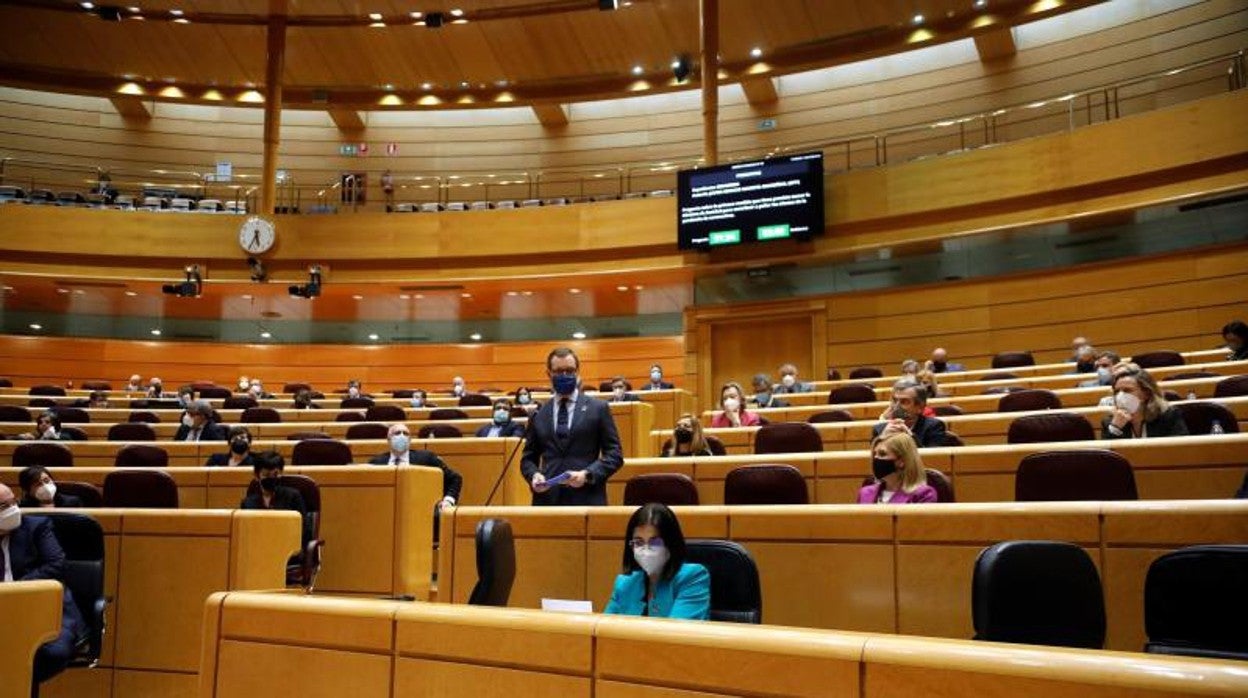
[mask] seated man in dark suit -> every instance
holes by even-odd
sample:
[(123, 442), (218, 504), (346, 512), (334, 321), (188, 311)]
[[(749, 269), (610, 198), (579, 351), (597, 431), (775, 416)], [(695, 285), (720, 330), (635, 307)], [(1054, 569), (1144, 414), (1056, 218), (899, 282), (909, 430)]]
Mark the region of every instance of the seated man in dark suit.
[(436, 467), (443, 471), (443, 498), (439, 508), (446, 509), (453, 508), (458, 500), (462, 486), (462, 476), (431, 451), (410, 448), (410, 431), (404, 423), (392, 424), (388, 431), (389, 452), (377, 455), (368, 462), (374, 465), (412, 465)]
[(946, 433), (945, 423), (935, 417), (928, 417), (923, 415), (927, 399), (926, 391), (921, 384), (911, 379), (903, 379), (894, 385), (891, 405), (881, 417), (881, 421), (873, 427), (872, 445), (878, 440), (899, 433), (910, 433), (920, 447), (943, 447)]
[(205, 465), (209, 467), (254, 466), (253, 455), (250, 450), (252, 436), (247, 428), (242, 426), (235, 426), (230, 428), (228, 432), (229, 440), (229, 453), (215, 453), (210, 455)]
[(227, 432), (223, 426), (212, 421), (213, 410), (206, 400), (196, 400), (186, 407), (181, 425), (174, 436), (174, 441), (224, 441), (227, 437)]
[(106, 393), (97, 390), (91, 392), (87, 398), (79, 399), (75, 400), (71, 405), (72, 407), (101, 409), (108, 408), (109, 404)]
[(302, 541), (305, 548), (312, 535), (311, 524), (304, 499), (297, 489), (278, 485), (284, 469), (284, 458), (274, 450), (252, 454), (254, 475), (259, 487), (255, 490), (249, 490), (239, 507), (246, 510), (272, 510), (295, 511), (300, 514), (303, 522), (302, 529)]
[(612, 391), (607, 400), (609, 402), (634, 402), (641, 401), (639, 397), (628, 392), (628, 385), (626, 380), (621, 376), (614, 376), (611, 382), (611, 387)]
[(300, 389), (295, 395), (293, 399), (293, 409), (320, 409), (320, 405), (314, 404), (311, 391), (306, 389)]
[(662, 381), (663, 375), (661, 366), (657, 363), (650, 366), (650, 381), (641, 387), (642, 390), (661, 390), (674, 389), (673, 383)]
[(55, 482), (48, 470), (42, 466), (30, 466), (22, 470), (19, 474), (19, 484), (23, 494), (20, 505), (23, 509), (30, 510), (42, 508), (79, 508), (83, 506), (81, 501), (78, 497), (58, 492)]
[[(60, 581), (65, 563), (65, 555), (54, 534), (51, 522), (44, 517), (23, 517), (15, 495), (8, 486), (0, 484), (0, 583), (46, 579)], [(64, 589), (63, 596), (62, 627), (57, 638), (39, 647), (35, 654), (33, 665), (33, 679), (36, 686), (62, 672), (73, 657), (76, 647), (85, 635), (86, 627), (70, 590)]]
[(507, 399), (499, 399), (494, 402), (493, 411), (493, 419), (491, 424), (484, 425), (475, 433), (475, 437), (523, 437), (525, 430), (524, 425), (513, 421), (511, 413), (512, 407), (511, 401)]

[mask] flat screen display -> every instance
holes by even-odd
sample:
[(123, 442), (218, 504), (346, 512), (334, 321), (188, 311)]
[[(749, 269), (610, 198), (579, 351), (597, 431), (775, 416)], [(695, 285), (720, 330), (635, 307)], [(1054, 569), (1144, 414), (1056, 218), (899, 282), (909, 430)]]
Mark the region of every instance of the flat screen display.
[(706, 250), (758, 242), (787, 239), (807, 240), (823, 232), (824, 225), (822, 152), (809, 153), (678, 172), (678, 243), (681, 250)]

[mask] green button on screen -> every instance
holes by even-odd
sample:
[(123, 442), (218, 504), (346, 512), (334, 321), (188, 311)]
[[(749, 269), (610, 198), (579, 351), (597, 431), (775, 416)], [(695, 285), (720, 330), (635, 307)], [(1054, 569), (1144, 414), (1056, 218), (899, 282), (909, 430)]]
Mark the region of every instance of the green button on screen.
[(714, 231), (709, 234), (709, 245), (713, 246), (731, 244), (736, 244), (741, 242), (741, 231), (739, 230)]
[(790, 236), (790, 226), (786, 224), (761, 226), (757, 230), (757, 240), (768, 240), (773, 239), (786, 238)]

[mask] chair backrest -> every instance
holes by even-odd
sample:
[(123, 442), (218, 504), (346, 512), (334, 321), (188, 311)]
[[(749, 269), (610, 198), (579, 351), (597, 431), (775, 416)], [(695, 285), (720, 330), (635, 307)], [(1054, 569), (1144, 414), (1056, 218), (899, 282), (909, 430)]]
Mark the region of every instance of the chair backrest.
[(118, 469), (107, 474), (104, 481), (104, 506), (126, 508), (152, 508), (175, 509), (179, 507), (178, 487), (171, 475), (161, 469)]
[(244, 410), (240, 418), (241, 423), (257, 424), (260, 423), (279, 423), (282, 421), (280, 413), (276, 409), (268, 407), (251, 407)]
[(335, 437), (320, 431), (297, 431), (286, 435), (286, 440), (291, 441), (316, 440), (331, 440)]
[(429, 420), (447, 420), (468, 419), (468, 414), (462, 410), (455, 408), (438, 408), (431, 411), (429, 415)]
[(427, 424), (418, 431), (417, 438), (425, 439), (432, 438), (462, 438), (463, 434), (458, 428), (452, 425), (440, 424)]
[(484, 519), (477, 524), (475, 536), (476, 546), (476, 563), (478, 580), (471, 593), (468, 603), (472, 605), (495, 606), (506, 606), (514, 580), (516, 568), (515, 559), (515, 547), (511, 526), (505, 519)]
[(1214, 397), (1228, 397), (1248, 395), (1248, 375), (1238, 375), (1229, 377), (1219, 381), (1215, 386)]
[(837, 409), (818, 412), (812, 415), (808, 418), (807, 422), (812, 424), (819, 423), (854, 421), (853, 415), (849, 411)]
[(152, 424), (161, 422), (160, 417), (151, 411), (141, 410), (131, 411), (127, 418), (127, 422), (132, 423), (145, 423)]
[(1096, 649), (1103, 648), (1106, 630), (1105, 610), (1099, 575), (1093, 561), (1083, 549), (1071, 543), (1052, 541), (1007, 541), (990, 546), (981, 552), (974, 566), (972, 596), (974, 639), (979, 640)]
[(55, 536), (65, 555), (65, 561), (59, 579), (71, 593), (87, 628), (87, 643), (83, 651), (73, 658), (72, 664), (93, 666), (100, 657), (105, 626), (104, 611), (107, 603), (105, 593), (105, 556), (104, 533), (100, 524), (89, 516), (73, 514), (59, 514), (50, 518)]
[(823, 452), (822, 440), (817, 429), (809, 424), (802, 422), (785, 422), (762, 426), (755, 435), (754, 454), (790, 453)]
[(28, 400), (27, 404), (31, 407), (40, 408), (55, 408), (58, 404), (54, 399), (46, 397), (36, 397)]
[(402, 408), (394, 405), (380, 405), (371, 407), (366, 410), (364, 417), (366, 421), (385, 422), (398, 422), (406, 420), (406, 414)]
[(392, 398), (399, 399), (410, 399), (414, 396), (415, 390), (413, 389), (399, 389), (391, 391)]
[(1027, 389), (1009, 393), (1001, 397), (998, 403), (997, 412), (1012, 412), (1054, 409), (1062, 409), (1061, 399), (1053, 391), (1041, 389)]
[(728, 473), (725, 480), (724, 503), (728, 505), (763, 504), (809, 504), (809, 495), (805, 480), (798, 468), (785, 464), (768, 464), (738, 467)]
[(258, 406), (257, 400), (253, 397), (249, 395), (232, 395), (229, 397), (225, 398), (222, 404), (222, 409), (232, 409), (246, 410)]
[(164, 468), (168, 466), (168, 453), (161, 447), (145, 444), (130, 444), (119, 449), (115, 457), (114, 467), (141, 467)]
[(1248, 545), (1206, 545), (1187, 547), (1158, 557), (1150, 566), (1145, 580), (1144, 595), (1145, 629), (1148, 637), (1145, 652), (1211, 658), (1248, 660), (1248, 604), (1227, 601), (1240, 598), (1248, 587)]
[(199, 397), (203, 399), (228, 399), (234, 396), (229, 388), (218, 386), (208, 386), (198, 389)]
[(55, 412), (63, 424), (76, 424), (91, 423), (90, 415), (86, 410), (81, 408), (59, 406), (55, 408)]
[(298, 393), (302, 390), (307, 390), (311, 393), (311, 384), (300, 382), (294, 382), (292, 383), (286, 383), (283, 387), (283, 393), (292, 394)]
[(1168, 375), (1161, 381), (1173, 381), (1212, 378), (1221, 378), (1222, 374), (1206, 371), (1193, 371)]
[(73, 453), (69, 448), (59, 443), (48, 441), (36, 441), (18, 445), (14, 450), (12, 458), (12, 466), (16, 468), (23, 468), (34, 465), (40, 465), (50, 468), (67, 468), (73, 466)]
[(828, 404), (843, 404), (873, 402), (877, 401), (874, 388), (865, 384), (852, 384), (838, 387), (831, 390), (828, 397)]
[(0, 387), (9, 388), (13, 387), (12, 381), (7, 378), (0, 378)]
[(964, 410), (959, 406), (951, 404), (933, 406), (933, 410), (936, 416), (959, 416), (964, 414)]
[(346, 411), (342, 412), (339, 412), (333, 421), (340, 422), (357, 422), (364, 421), (365, 417), (363, 412)]
[(93, 484), (84, 482), (58, 480), (56, 484), (58, 493), (76, 497), (80, 500), (84, 508), (97, 508), (103, 506), (103, 494), (100, 488)]
[(296, 443), (293, 449), (291, 460), (291, 464), (296, 466), (311, 465), (348, 465), (352, 463), (353, 457), (349, 446), (340, 440), (303, 440)]
[(462, 407), (478, 407), (483, 406), (487, 407), (493, 405), (493, 399), (489, 395), (477, 394), (466, 394), (460, 397), (458, 405)]
[(33, 418), (31, 412), (25, 407), (14, 405), (0, 405), (0, 422), (9, 422), (26, 423), (33, 422)]
[(1029, 454), (1021, 460), (1015, 478), (1015, 501), (1079, 501), (1138, 500), (1138, 494), (1131, 464), (1125, 457), (1111, 450), (1075, 450), (1045, 451)]
[(848, 376), (850, 380), (857, 380), (873, 378), (880, 378), (884, 376), (883, 371), (875, 367), (858, 367), (851, 370)]
[(112, 441), (156, 441), (156, 432), (149, 424), (141, 422), (116, 423), (110, 427), (107, 434), (107, 440)]
[(706, 568), (710, 576), (710, 620), (717, 621), (760, 624), (762, 620), (762, 603), (761, 586), (757, 566), (747, 549), (738, 543), (726, 540), (695, 539), (687, 541), (686, 560), (691, 563), (699, 564)]
[(722, 441), (722, 440), (715, 436), (709, 435), (704, 435), (705, 440), (710, 451), (714, 456), (723, 456), (727, 455), (727, 450)]
[(347, 429), (345, 438), (349, 440), (360, 439), (387, 439), (389, 427), (386, 424), (362, 422), (362, 423), (353, 424)]
[(28, 391), (28, 395), (33, 396), (65, 396), (66, 392), (63, 387), (54, 385), (40, 385), (31, 387)]
[(111, 391), (112, 389), (111, 383), (107, 381), (95, 380), (88, 380), (81, 383), (81, 387), (83, 390), (94, 391)]
[(942, 471), (932, 468), (925, 468), (925, 472), (927, 483), (935, 490), (937, 497), (937, 502), (942, 503), (955, 503), (956, 500), (952, 482)]
[(1239, 427), (1234, 413), (1223, 404), (1214, 402), (1197, 402), (1181, 401), (1173, 403), (1182, 415), (1187, 427), (1189, 434), (1196, 435), (1210, 434), (1215, 420), (1219, 425), (1224, 433), (1239, 433)]
[(626, 483), (624, 493), (624, 506), (639, 506), (649, 503), (660, 503), (670, 506), (699, 505), (699, 498), (695, 484), (688, 476), (678, 473), (647, 473), (634, 476)]
[(89, 436), (86, 431), (78, 427), (71, 425), (66, 425), (61, 428), (60, 433), (62, 440), (83, 441), (89, 440)]
[(1159, 350), (1132, 355), (1131, 361), (1144, 369), (1149, 369), (1161, 367), (1183, 365), (1186, 363), (1184, 357), (1179, 352), (1171, 350)]
[(1095, 433), (1090, 423), (1081, 415), (1069, 412), (1054, 412), (1047, 414), (1024, 415), (1014, 419), (1010, 424), (1007, 434), (1007, 444), (1023, 443), (1037, 443), (1084, 440), (1094, 440)]
[(992, 372), (985, 374), (978, 379), (980, 381), (1011, 380), (1018, 380), (1018, 375), (1014, 373), (1000, 371), (1002, 372)]
[(372, 398), (360, 397), (351, 398), (349, 397), (341, 400), (339, 405), (340, 409), (365, 409), (373, 407), (375, 403)]
[(941, 444), (942, 447), (958, 447), (965, 446), (965, 442), (955, 433), (947, 430)]
[(991, 368), (1007, 368), (1014, 367), (1031, 366), (1035, 365), (1035, 360), (1031, 353), (1026, 351), (1008, 351), (996, 354), (993, 358), (991, 364)]

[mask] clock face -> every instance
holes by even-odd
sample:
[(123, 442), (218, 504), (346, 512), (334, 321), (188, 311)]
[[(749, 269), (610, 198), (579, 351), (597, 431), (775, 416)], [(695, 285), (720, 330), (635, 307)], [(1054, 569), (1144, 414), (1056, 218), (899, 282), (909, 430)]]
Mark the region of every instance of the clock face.
[(275, 228), (272, 222), (259, 216), (250, 216), (242, 224), (239, 229), (239, 243), (243, 250), (250, 254), (262, 254), (271, 249), (275, 242)]

